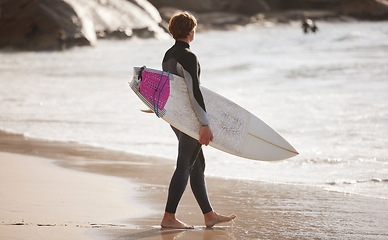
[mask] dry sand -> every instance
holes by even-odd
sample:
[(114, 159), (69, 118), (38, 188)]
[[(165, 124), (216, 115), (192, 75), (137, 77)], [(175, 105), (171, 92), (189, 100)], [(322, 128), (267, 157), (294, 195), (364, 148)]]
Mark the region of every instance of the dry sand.
[(128, 181), (118, 178), (98, 175), (60, 168), (47, 159), (23, 155), (7, 153), (0, 153), (0, 161), (1, 165), (0, 172), (0, 218), (1, 222), (0, 229), (0, 239), (92, 239), (84, 234), (86, 229), (101, 227), (117, 227), (118, 220), (130, 217), (138, 216), (148, 210), (139, 203), (131, 202), (127, 192), (133, 187)]
[[(216, 211), (223, 214), (235, 213), (238, 217), (234, 222), (208, 229), (204, 227), (202, 216), (189, 188), (187, 190), (178, 209), (178, 218), (197, 227), (193, 230), (161, 230), (159, 224), (163, 213), (169, 180), (174, 169), (174, 162), (170, 160), (145, 157), (69, 143), (63, 143), (26, 139), (22, 136), (0, 132), (0, 151), (18, 153), (17, 155), (4, 153), (0, 154), (0, 160), (2, 167), (0, 171), (0, 239), (170, 239), (388, 239), (388, 211), (387, 200), (377, 199), (326, 191), (319, 188), (212, 178), (207, 178), (209, 197)], [(36, 155), (47, 159), (25, 156)]]

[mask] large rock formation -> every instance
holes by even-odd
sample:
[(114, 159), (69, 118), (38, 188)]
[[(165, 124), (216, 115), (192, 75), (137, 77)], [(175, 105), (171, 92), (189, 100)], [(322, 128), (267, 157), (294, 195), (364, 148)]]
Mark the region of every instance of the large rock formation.
[(77, 45), (94, 45), (99, 37), (107, 37), (124, 38), (136, 35), (140, 37), (159, 37), (167, 34), (160, 25), (162, 20), (157, 10), (147, 0), (31, 0), (1, 0), (0, 5), (0, 48), (8, 47), (25, 50), (47, 50), (60, 49)]
[(158, 11), (155, 7), (146, 0), (63, 0), (70, 4), (79, 12), (78, 15), (92, 20), (94, 30), (99, 37), (121, 37), (119, 36), (125, 37), (133, 35), (137, 35), (141, 37), (157, 37), (163, 35), (164, 31), (159, 26), (162, 20)]
[[(157, 37), (166, 36), (166, 23), (176, 11), (188, 10), (193, 12), (200, 24), (200, 30), (212, 28), (220, 28), (224, 29), (249, 23), (253, 21), (261, 21), (286, 22), (300, 17), (301, 13), (294, 10), (315, 10), (316, 18), (331, 18), (341, 15), (349, 15), (357, 18), (383, 20), (388, 18), (388, 0), (252, 0), (120, 0), (0, 0), (0, 48), (8, 47), (26, 50), (47, 50), (60, 49), (77, 45), (94, 45), (98, 38), (127, 38), (133, 36), (144, 37)], [(160, 13), (163, 17), (163, 22)]]

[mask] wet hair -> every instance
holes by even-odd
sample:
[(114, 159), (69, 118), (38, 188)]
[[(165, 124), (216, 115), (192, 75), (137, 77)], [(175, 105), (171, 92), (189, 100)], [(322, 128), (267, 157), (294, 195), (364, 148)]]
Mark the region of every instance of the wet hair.
[(170, 19), (169, 26), (169, 31), (175, 40), (179, 39), (186, 38), (193, 29), (197, 26), (197, 22), (194, 16), (191, 14), (187, 12), (183, 12), (175, 15)]

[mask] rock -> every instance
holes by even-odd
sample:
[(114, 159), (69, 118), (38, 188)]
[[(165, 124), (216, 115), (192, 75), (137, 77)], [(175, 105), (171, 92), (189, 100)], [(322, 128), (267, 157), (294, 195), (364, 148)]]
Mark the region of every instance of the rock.
[(59, 49), (62, 42), (68, 37), (69, 45), (75, 44), (80, 45), (89, 45), (94, 43), (95, 39), (87, 34), (84, 29), (85, 21), (78, 17), (72, 6), (65, 2), (60, 0), (20, 0), (16, 1), (12, 0), (3, 0), (1, 6), (0, 31), (0, 47), (13, 47), (18, 49), (29, 50), (34, 49), (38, 50), (55, 49)]
[(186, 1), (178, 0), (148, 0), (159, 9), (163, 7), (172, 7), (182, 9), (199, 13), (214, 12), (231, 12), (243, 14), (252, 14), (269, 10), (273, 7), (277, 6), (277, 1), (269, 0), (184, 0)]
[(162, 20), (157, 10), (147, 0), (29, 0), (1, 0), (0, 5), (0, 48), (9, 47), (24, 50), (51, 50), (62, 49), (74, 46), (95, 45), (97, 38), (113, 38), (120, 39), (134, 36), (145, 37), (160, 37), (167, 36), (166, 32), (160, 25)]
[(388, 0), (318, 0), (297, 0), (293, 1), (281, 0), (279, 6), (280, 9), (298, 9), (321, 10), (330, 10), (337, 13), (337, 16), (342, 15), (346, 15), (356, 17), (360, 19), (381, 20), (388, 19)]
[(236, 28), (236, 27), (245, 25), (249, 23), (250, 23), (250, 18), (246, 15), (236, 13), (218, 12), (214, 12), (212, 13), (201, 13), (196, 15), (196, 17), (198, 21), (198, 31), (208, 30), (211, 29), (215, 29), (226, 30)]
[(311, 9), (318, 10), (327, 10), (335, 8), (340, 0), (291, 0), (293, 1), (285, 0), (280, 0), (278, 5), (278, 9), (277, 10), (313, 10)]
[[(146, 0), (132, 0), (128, 1), (124, 0), (63, 0), (70, 3), (79, 13), (79, 14), (86, 18), (91, 18), (93, 24), (94, 32), (96, 32), (99, 37), (107, 37), (122, 38), (127, 36), (129, 37), (138, 31), (132, 31), (140, 28), (141, 32), (150, 31), (149, 35), (157, 37), (161, 37), (165, 34), (164, 30), (160, 28), (159, 24), (162, 20), (157, 10)], [(140, 36), (145, 36), (148, 34), (143, 34)]]
[(378, 20), (388, 20), (388, 0), (340, 0), (339, 12), (342, 14), (348, 15), (363, 19)]
[[(340, 18), (344, 15), (348, 15), (359, 18), (368, 19), (384, 20), (388, 19), (388, 0), (291, 0), (209, 0), (188, 0), (184, 1), (178, 0), (148, 0), (159, 9), (166, 9), (166, 8), (187, 10), (199, 14), (213, 12), (217, 12), (234, 13), (254, 16), (260, 13), (264, 13), (265, 15), (273, 13), (278, 14), (279, 12), (300, 10), (309, 11), (330, 11), (336, 14)], [(281, 23), (287, 20), (282, 18)]]
[[(250, 20), (249, 16), (237, 13), (223, 12), (207, 12), (203, 13), (191, 12), (196, 18), (198, 23), (197, 30), (202, 31), (212, 29), (216, 29), (225, 30), (248, 24)], [(168, 29), (168, 23), (172, 16), (178, 13), (184, 12), (182, 10), (177, 8), (169, 7), (163, 7), (159, 9), (159, 10), (163, 20), (165, 24), (164, 28)]]
[(174, 16), (176, 14), (183, 12), (183, 10), (178, 8), (172, 7), (161, 7), (158, 9), (161, 16), (163, 20), (164, 21), (168, 23), (172, 16)]
[(272, 11), (264, 14), (262, 13), (255, 15), (250, 18), (250, 22), (256, 24), (267, 25), (270, 23), (274, 24), (278, 23), (282, 24), (285, 23), (289, 23), (293, 21), (301, 21), (303, 17), (307, 17), (316, 20), (323, 20), (327, 21), (332, 20), (339, 20), (344, 21), (344, 18), (338, 16), (338, 13), (331, 11), (325, 10), (327, 11), (321, 10), (284, 10), (280, 11)]

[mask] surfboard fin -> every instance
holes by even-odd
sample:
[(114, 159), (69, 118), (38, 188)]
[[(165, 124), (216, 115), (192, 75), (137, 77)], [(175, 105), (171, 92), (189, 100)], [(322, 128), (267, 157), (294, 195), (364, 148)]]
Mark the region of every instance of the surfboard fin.
[(144, 113), (154, 113), (154, 111), (150, 109), (141, 109), (140, 111)]

